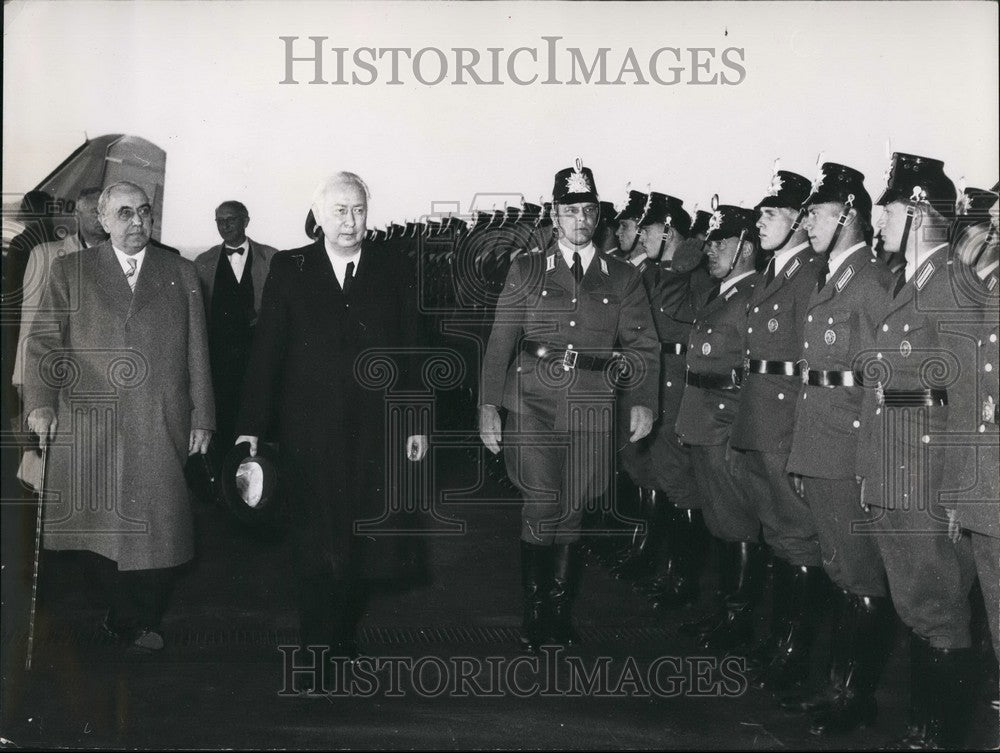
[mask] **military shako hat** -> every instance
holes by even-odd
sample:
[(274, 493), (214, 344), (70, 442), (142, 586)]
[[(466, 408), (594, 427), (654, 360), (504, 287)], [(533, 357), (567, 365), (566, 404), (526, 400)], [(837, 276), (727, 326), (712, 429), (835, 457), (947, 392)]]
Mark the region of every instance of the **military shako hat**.
[(732, 205), (717, 205), (709, 220), (707, 242), (716, 241), (743, 235), (744, 239), (752, 239), (755, 235), (756, 214), (754, 210)]
[(583, 166), (582, 161), (578, 157), (574, 167), (563, 169), (556, 173), (553, 188), (553, 202), (561, 204), (594, 203), (599, 203), (599, 198), (592, 171), (588, 168)]
[(881, 207), (897, 201), (905, 203), (928, 203), (941, 215), (949, 218), (954, 216), (957, 193), (954, 184), (944, 173), (942, 161), (917, 155), (896, 152), (892, 154), (886, 176), (886, 186), (876, 203)]
[(812, 183), (810, 193), (802, 206), (825, 203), (849, 204), (859, 212), (870, 218), (872, 205), (872, 200), (864, 185), (864, 175), (857, 170), (845, 165), (829, 162), (823, 162), (816, 177)]
[(757, 205), (758, 210), (765, 207), (782, 208), (798, 210), (810, 195), (811, 181), (800, 174), (784, 170), (775, 170), (765, 196)]
[(687, 236), (691, 228), (691, 217), (683, 208), (683, 200), (663, 193), (650, 192), (645, 210), (639, 223), (642, 227), (659, 223), (667, 224), (668, 220), (670, 226), (678, 230), (682, 235)]
[(638, 191), (630, 190), (628, 194), (628, 199), (625, 207), (614, 217), (618, 221), (629, 219), (639, 221), (643, 215), (647, 202), (647, 194)]
[(695, 218), (690, 231), (691, 235), (707, 234), (710, 220), (712, 216), (712, 213), (704, 210), (696, 210)]

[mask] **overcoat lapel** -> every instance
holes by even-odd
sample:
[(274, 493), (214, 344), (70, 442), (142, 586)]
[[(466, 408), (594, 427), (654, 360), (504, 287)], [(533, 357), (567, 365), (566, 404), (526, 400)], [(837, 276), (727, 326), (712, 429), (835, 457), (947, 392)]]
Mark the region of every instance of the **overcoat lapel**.
[(132, 303), (132, 292), (110, 243), (104, 243), (96, 249), (98, 280), (100, 285), (108, 295), (114, 309), (114, 315), (123, 321), (127, 317)]
[[(151, 253), (148, 248), (139, 273), (137, 283), (131, 297), (131, 304), (128, 314), (128, 318), (133, 317), (159, 296), (167, 282), (167, 273), (157, 253)], [(128, 287), (127, 280), (125, 286)]]

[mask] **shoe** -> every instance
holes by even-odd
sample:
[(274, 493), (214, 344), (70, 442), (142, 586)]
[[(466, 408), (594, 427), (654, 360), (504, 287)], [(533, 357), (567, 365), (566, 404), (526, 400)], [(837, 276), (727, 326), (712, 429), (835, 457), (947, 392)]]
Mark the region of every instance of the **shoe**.
[(164, 649), (164, 641), (162, 635), (157, 631), (150, 629), (140, 629), (131, 642), (131, 647), (146, 652), (156, 652)]

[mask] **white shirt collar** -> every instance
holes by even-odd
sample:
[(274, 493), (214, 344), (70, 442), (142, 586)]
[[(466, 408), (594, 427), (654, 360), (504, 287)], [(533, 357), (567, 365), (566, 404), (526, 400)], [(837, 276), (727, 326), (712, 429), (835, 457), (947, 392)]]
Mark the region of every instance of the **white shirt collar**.
[(348, 264), (354, 263), (353, 275), (357, 276), (361, 255), (361, 248), (354, 254), (348, 257), (335, 253), (330, 249), (328, 244), (324, 243), (324, 246), (339, 284), (343, 287)]
[(741, 280), (755, 273), (751, 270), (725, 280), (720, 284), (719, 295), (721, 296), (734, 286)]
[(936, 246), (925, 253), (920, 253), (918, 247), (915, 254), (916, 258), (915, 263), (911, 263), (908, 259), (905, 268), (905, 281), (909, 282), (922, 264), (940, 249), (945, 247), (948, 243), (943, 243)]
[(589, 267), (592, 260), (595, 254), (595, 248), (593, 243), (588, 243), (584, 248), (576, 248), (567, 244), (560, 240), (558, 244), (559, 249), (568, 267), (572, 269), (573, 261), (573, 254), (578, 252), (585, 272)]
[(633, 258), (629, 260), (632, 265), (638, 267), (642, 265), (645, 261), (647, 257), (644, 253), (641, 255)]
[(147, 247), (145, 247), (137, 253), (131, 256), (123, 252), (113, 245), (112, 246), (113, 250), (124, 273), (129, 271), (130, 265), (128, 260), (132, 259), (136, 261), (136, 273), (137, 279), (143, 263), (145, 253)]
[(828, 270), (827, 280), (828, 279), (833, 276), (843, 264), (845, 260), (853, 254), (859, 249), (865, 247), (867, 244), (863, 241), (850, 247), (840, 254), (834, 259), (830, 259), (828, 263), (829, 272)]
[(228, 254), (228, 249), (233, 249), (242, 248), (244, 251), (244, 256), (249, 250), (249, 238), (245, 237), (244, 242), (236, 246), (230, 246), (224, 243), (223, 242), (222, 248), (222, 252)]
[(791, 248), (780, 251), (774, 255), (774, 276), (777, 277), (783, 270), (792, 257), (804, 249), (809, 245), (808, 240)]

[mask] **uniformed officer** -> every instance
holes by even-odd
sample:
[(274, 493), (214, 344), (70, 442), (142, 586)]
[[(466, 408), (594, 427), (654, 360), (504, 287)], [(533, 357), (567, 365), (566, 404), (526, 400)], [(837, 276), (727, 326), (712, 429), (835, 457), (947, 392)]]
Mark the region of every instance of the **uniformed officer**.
[(631, 261), (638, 266), (646, 257), (641, 243), (638, 236), (639, 230), (639, 221), (642, 217), (648, 200), (647, 194), (630, 189), (626, 205), (615, 217), (617, 224), (615, 233), (618, 243), (617, 250), (611, 251), (621, 258)]
[(704, 241), (707, 235), (709, 223), (712, 216), (711, 212), (696, 209), (695, 214), (690, 233), (690, 238)]
[(724, 606), (699, 639), (704, 648), (738, 649), (752, 638), (752, 611), (759, 598), (763, 563), (757, 516), (734, 470), (729, 445), (731, 427), (739, 406), (746, 338), (746, 308), (760, 276), (754, 271), (756, 247), (755, 219), (753, 210), (713, 202), (715, 209), (709, 225), (707, 255), (710, 275), (721, 284), (710, 289), (691, 329), (686, 356), (685, 388), (676, 419), (676, 433), (689, 448), (707, 526), (725, 553), (721, 577), (726, 584)]
[[(598, 196), (591, 171), (578, 160), (575, 167), (562, 170), (555, 175), (552, 215), (558, 230), (558, 240), (536, 254), (520, 255), (511, 265), (484, 357), (481, 384), (479, 422), (481, 440), (495, 454), (503, 446), (508, 476), (523, 494), (521, 551), (524, 616), (523, 646), (531, 651), (547, 639), (564, 645), (576, 640), (569, 620), (578, 577), (577, 545), (584, 502), (605, 492), (612, 460), (615, 392), (621, 385), (630, 417), (632, 443), (648, 435), (655, 415), (659, 367), (658, 348), (647, 296), (638, 270), (612, 257), (597, 254), (591, 240), (599, 217)], [(500, 406), (507, 409), (506, 421), (501, 423)]]
[(763, 538), (772, 549), (772, 612), (768, 634), (751, 655), (754, 666), (766, 668), (757, 678), (760, 685), (779, 691), (807, 676), (810, 652), (820, 615), (825, 582), (815, 524), (809, 508), (794, 490), (786, 469), (801, 382), (797, 362), (801, 348), (805, 311), (822, 265), (811, 247), (802, 221), (805, 211), (800, 207), (810, 194), (810, 181), (797, 173), (776, 169), (766, 194), (756, 207), (761, 250), (771, 256), (747, 307), (745, 374), (740, 402), (729, 445), (743, 452), (742, 475), (762, 526)]
[(803, 381), (797, 408), (788, 465), (796, 490), (804, 497), (816, 522), (824, 569), (836, 585), (836, 612), (827, 685), (816, 693), (794, 694), (781, 701), (786, 709), (819, 712), (811, 728), (815, 734), (848, 730), (875, 718), (874, 694), (885, 660), (891, 626), (884, 571), (873, 535), (858, 535), (851, 526), (862, 518), (855, 464), (863, 390), (853, 370), (856, 358), (871, 347), (874, 330), (889, 296), (893, 277), (865, 240), (870, 230), (872, 202), (859, 171), (841, 164), (823, 163), (806, 202), (806, 228), (811, 246), (823, 256), (817, 284), (807, 306), (799, 368)]
[[(632, 549), (613, 570), (614, 576), (631, 578), (651, 574), (658, 548), (665, 535), (676, 538), (678, 533), (690, 533), (680, 521), (672, 532), (675, 508), (690, 510), (700, 508), (688, 451), (677, 439), (674, 426), (682, 392), (687, 337), (694, 319), (692, 302), (692, 276), (690, 267), (673, 268), (674, 255), (686, 238), (691, 220), (680, 199), (658, 192), (651, 192), (639, 222), (638, 242), (645, 256), (639, 265), (651, 304), (654, 323), (660, 342), (661, 354), (659, 419), (649, 437), (621, 451), (622, 462), (629, 475), (640, 488), (642, 531), (634, 537)], [(651, 592), (659, 592), (668, 587), (666, 580), (650, 586)], [(686, 598), (691, 599), (691, 587), (697, 592), (697, 586), (685, 578)]]
[[(905, 255), (905, 273), (896, 281), (893, 298), (876, 325), (873, 345), (860, 366), (866, 389), (858, 451), (858, 475), (863, 478), (863, 505), (871, 511), (871, 527), (883, 561), (895, 610), (911, 632), (910, 729), (902, 743), (913, 748), (961, 747), (971, 668), (969, 587), (971, 578), (963, 569), (958, 550), (947, 536), (947, 517), (941, 503), (948, 492), (943, 478), (949, 440), (972, 434), (980, 423), (975, 394), (977, 347), (965, 333), (980, 313), (971, 300), (967, 306), (954, 282), (948, 240), (957, 194), (940, 161), (900, 152), (892, 156), (887, 186), (876, 203), (886, 209), (879, 226), (886, 251)], [(954, 490), (964, 489), (972, 479), (964, 479)]]

